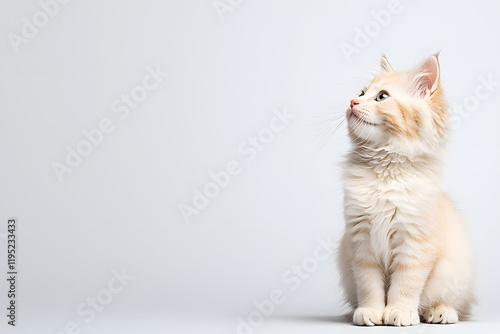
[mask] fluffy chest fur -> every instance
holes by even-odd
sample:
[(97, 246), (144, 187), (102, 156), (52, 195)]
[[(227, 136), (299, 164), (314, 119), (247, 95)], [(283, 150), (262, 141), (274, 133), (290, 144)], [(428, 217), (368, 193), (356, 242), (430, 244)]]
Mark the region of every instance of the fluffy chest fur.
[(429, 215), (435, 207), (436, 199), (439, 195), (439, 177), (434, 171), (429, 161), (410, 161), (407, 157), (382, 150), (359, 149), (350, 155), (345, 171), (345, 181), (344, 185), (345, 199), (345, 211), (347, 226), (353, 234), (355, 240), (369, 246), (362, 248), (367, 252), (371, 252), (377, 262), (382, 263), (386, 268), (390, 263), (391, 257), (396, 250), (405, 251), (404, 247), (409, 247), (404, 242), (408, 235), (413, 239), (425, 236), (430, 228), (423, 218)]

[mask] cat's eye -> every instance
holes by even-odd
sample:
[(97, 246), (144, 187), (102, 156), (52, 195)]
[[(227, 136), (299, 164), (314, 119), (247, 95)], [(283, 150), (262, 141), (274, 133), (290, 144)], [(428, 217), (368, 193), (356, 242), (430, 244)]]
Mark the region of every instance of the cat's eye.
[(362, 89), (358, 97), (360, 97), (364, 95), (365, 93)]
[(389, 95), (386, 91), (382, 91), (376, 96), (375, 100), (378, 102), (380, 102), (388, 98), (389, 96)]

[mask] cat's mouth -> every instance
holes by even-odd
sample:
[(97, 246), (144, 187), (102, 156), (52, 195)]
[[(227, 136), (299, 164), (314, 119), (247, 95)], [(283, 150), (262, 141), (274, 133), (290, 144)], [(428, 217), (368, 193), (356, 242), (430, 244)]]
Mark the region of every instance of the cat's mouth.
[(355, 118), (358, 121), (365, 123), (369, 125), (376, 126), (380, 124), (378, 124), (372, 123), (366, 120), (363, 116), (359, 114), (359, 112), (352, 108), (350, 110), (351, 117)]

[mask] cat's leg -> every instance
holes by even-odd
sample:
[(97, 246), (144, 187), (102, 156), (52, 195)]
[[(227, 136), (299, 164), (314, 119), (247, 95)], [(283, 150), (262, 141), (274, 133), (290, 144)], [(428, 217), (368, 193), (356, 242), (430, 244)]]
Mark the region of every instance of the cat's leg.
[(410, 266), (406, 267), (402, 266), (394, 270), (391, 276), (391, 281), (387, 298), (387, 305), (384, 311), (384, 325), (405, 326), (416, 325), (420, 322), (418, 309), (419, 305), (419, 297), (430, 269)]
[[(375, 267), (368, 265), (364, 266), (362, 261), (354, 262), (354, 251), (355, 247), (349, 238), (353, 236), (347, 233), (343, 236), (338, 253), (338, 259), (341, 275), (341, 283), (344, 289), (347, 301), (354, 310), (353, 321), (354, 325), (365, 325), (370, 326), (382, 324), (382, 314), (385, 303), (385, 293), (384, 288), (377, 284), (377, 279), (373, 280), (382, 271), (376, 270), (375, 275), (371, 272)], [(360, 283), (363, 286), (370, 286), (373, 288), (358, 289)], [(371, 292), (379, 290), (375, 295)], [(362, 308), (357, 306), (362, 304)], [(363, 270), (364, 267), (369, 270)]]
[(439, 225), (441, 238), (440, 244), (442, 248), (422, 293), (420, 309), (423, 320), (429, 323), (455, 323), (468, 317), (471, 305), (475, 301), (472, 293), (473, 273), (473, 256), (469, 242), (465, 225), (453, 204), (445, 195), (440, 202), (440, 214), (441, 220)]
[(430, 323), (439, 323), (446, 324), (455, 323), (467, 316), (472, 299), (472, 296), (469, 281), (462, 271), (466, 264), (454, 263), (448, 257), (441, 257), (434, 267), (421, 295), (420, 313), (422, 316), (423, 321)]
[(354, 248), (355, 249), (351, 263), (354, 278), (356, 285), (357, 307), (353, 316), (353, 323), (356, 325), (365, 325), (369, 326), (378, 325), (382, 325), (382, 317), (385, 304), (385, 275), (382, 267), (370, 250), (369, 243), (366, 239), (365, 242), (357, 243)]
[(345, 233), (341, 240), (340, 246), (338, 250), (337, 257), (338, 266), (340, 270), (340, 283), (344, 291), (346, 300), (349, 304), (352, 309), (353, 310), (357, 308), (357, 291), (356, 284), (352, 267), (352, 247)]
[(417, 325), (420, 321), (418, 309), (419, 309), (420, 296), (432, 266), (433, 260), (432, 252), (429, 245), (421, 238), (416, 238), (413, 234), (402, 232), (394, 239), (399, 239), (397, 248), (399, 252), (393, 257), (390, 269), (390, 285), (387, 294), (387, 305), (384, 311), (383, 319), (385, 325), (404, 326)]
[(353, 270), (356, 282), (357, 290), (358, 307), (356, 309), (353, 316), (353, 323), (356, 325), (366, 325), (370, 326), (377, 325), (382, 325), (382, 317), (385, 304), (385, 286), (383, 270), (379, 264), (372, 262), (360, 262), (353, 265)]

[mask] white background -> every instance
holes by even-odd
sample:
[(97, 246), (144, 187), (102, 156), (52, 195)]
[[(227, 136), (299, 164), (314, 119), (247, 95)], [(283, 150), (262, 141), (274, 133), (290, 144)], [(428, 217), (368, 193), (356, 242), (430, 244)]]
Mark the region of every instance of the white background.
[[(336, 132), (323, 150), (317, 142), (323, 138), (311, 125), (320, 116), (341, 114), (377, 68), (380, 57), (385, 52), (396, 70), (407, 70), (428, 55), (441, 50), (442, 84), (452, 107), (473, 96), (483, 77), (500, 81), (499, 6), (496, 1), (400, 1), (401, 11), (348, 61), (340, 49), (342, 43), (353, 44), (357, 29), (364, 29), (374, 19), (370, 11), (387, 10), (389, 1), (246, 0), (220, 18), (211, 0), (144, 1), (134, 0), (74, 0), (60, 7), (59, 12), (15, 53), (7, 34), (20, 34), (24, 19), (41, 10), (37, 1), (5, 1), (0, 4), (0, 153), (0, 206), (1, 268), (5, 268), (5, 235), (8, 216), (19, 219), (19, 272), (18, 327), (11, 329), (2, 310), (1, 332), (61, 333), (68, 322), (75, 321), (85, 333), (134, 332), (167, 333), (236, 333), (237, 319), (255, 311), (254, 302), (269, 298), (271, 290), (281, 289), (287, 298), (255, 333), (360, 331), (341, 320), (343, 310), (333, 255), (321, 263), (294, 292), (281, 276), (314, 254), (318, 238), (337, 241), (343, 228), (340, 164), (348, 148), (345, 127)], [(499, 244), (500, 86), (466, 117), (462, 117), (450, 141), (445, 187), (466, 216), (477, 255), (477, 298), (473, 321), (453, 326), (422, 326), (398, 331), (478, 331), (498, 320)], [(179, 204), (191, 204), (195, 191), (211, 181), (209, 172), (223, 170), (231, 159), (239, 162), (243, 171), (187, 225), (179, 211)], [(111, 118), (115, 127), (81, 164), (59, 182), (51, 165), (55, 161), (64, 163), (67, 145), (74, 148), (84, 137), (81, 131), (96, 128), (103, 118)], [(171, 73), (124, 121), (111, 111), (112, 102), (141, 83), (150, 66)], [(136, 278), (89, 323), (75, 311), (78, 305), (106, 288), (114, 270), (124, 269)], [(269, 125), (274, 109), (285, 108), (296, 118), (249, 163), (236, 147)], [(5, 311), (7, 284), (2, 277), (0, 300)]]

